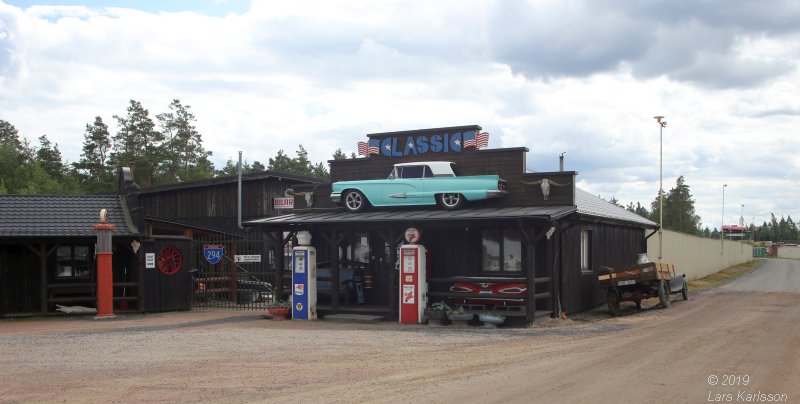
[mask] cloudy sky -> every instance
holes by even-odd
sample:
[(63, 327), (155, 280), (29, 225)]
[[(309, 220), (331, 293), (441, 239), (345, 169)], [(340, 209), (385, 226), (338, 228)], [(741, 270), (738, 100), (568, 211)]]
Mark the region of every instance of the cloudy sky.
[(79, 159), (85, 125), (99, 115), (116, 131), (113, 115), (124, 115), (129, 99), (140, 100), (152, 115), (167, 111), (173, 97), (192, 107), (201, 134), (218, 168), (243, 149), (245, 160), (265, 162), (281, 148), (292, 154), (303, 143), (314, 162), (328, 160), (336, 147), (351, 152), (367, 133), (474, 124), (491, 133), (490, 147), (528, 146), (527, 167), (537, 171), (557, 171), (559, 153), (566, 152), (566, 169), (579, 171), (579, 187), (599, 196), (649, 205), (657, 194), (659, 174), (659, 128), (653, 116), (666, 115), (663, 148), (665, 190), (682, 174), (691, 188), (704, 225), (718, 228), (722, 218), (723, 184), (728, 184), (725, 193), (725, 224), (737, 222), (743, 207), (745, 221), (763, 222), (772, 213), (800, 218), (800, 3), (793, 1), (678, 0), (658, 1), (593, 0), (475, 1), (268, 1), (220, 0), (182, 1), (0, 0), (0, 118), (13, 124), (32, 142), (45, 133), (71, 163)]

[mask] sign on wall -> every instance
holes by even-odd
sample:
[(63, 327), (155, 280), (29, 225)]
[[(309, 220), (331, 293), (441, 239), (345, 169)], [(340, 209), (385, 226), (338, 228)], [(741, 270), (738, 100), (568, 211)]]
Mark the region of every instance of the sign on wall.
[(276, 209), (294, 209), (294, 198), (292, 197), (280, 197), (278, 198), (273, 198), (273, 208)]
[(145, 256), (145, 268), (150, 269), (154, 269), (156, 266), (156, 257), (155, 259), (156, 254), (154, 253), (146, 253)]

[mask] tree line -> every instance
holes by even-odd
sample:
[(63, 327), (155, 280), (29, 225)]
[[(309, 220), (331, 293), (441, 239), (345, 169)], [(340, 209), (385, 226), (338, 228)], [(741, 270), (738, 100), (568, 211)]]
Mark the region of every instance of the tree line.
[[(663, 204), (663, 228), (689, 234), (719, 239), (721, 229), (705, 227), (701, 227), (701, 217), (695, 213), (694, 202), (690, 191), (690, 187), (686, 182), (684, 176), (679, 176), (676, 181), (675, 187), (664, 193)], [(771, 220), (757, 226), (753, 223), (746, 225), (743, 216), (739, 220), (739, 225), (745, 228), (746, 238), (752, 235), (753, 241), (771, 241), (775, 242), (800, 240), (800, 230), (790, 216), (777, 218), (771, 213)], [(616, 198), (612, 197), (609, 202), (658, 223), (660, 212), (659, 194), (654, 199), (650, 204), (650, 210), (639, 202), (631, 203), (623, 207)]]
[[(237, 174), (238, 163), (229, 158), (226, 165), (217, 170), (211, 160), (212, 152), (204, 149), (202, 136), (195, 126), (196, 118), (189, 105), (185, 105), (177, 98), (168, 105), (168, 111), (153, 116), (139, 101), (130, 100), (124, 115), (113, 115), (117, 131), (112, 134), (107, 123), (99, 116), (85, 126), (81, 155), (77, 162), (71, 163), (64, 160), (58, 145), (43, 134), (38, 139), (38, 146), (32, 145), (10, 122), (0, 119), (0, 194), (81, 194), (114, 192), (117, 188), (117, 173), (120, 167), (133, 167), (137, 183), (143, 187), (192, 181)], [(304, 147), (300, 144), (295, 157), (290, 157), (282, 150), (268, 160), (267, 166), (258, 161), (243, 162), (243, 172), (248, 173), (268, 170), (317, 177), (325, 180), (330, 176), (324, 163), (311, 163)], [(341, 150), (337, 150), (333, 158), (346, 158)]]

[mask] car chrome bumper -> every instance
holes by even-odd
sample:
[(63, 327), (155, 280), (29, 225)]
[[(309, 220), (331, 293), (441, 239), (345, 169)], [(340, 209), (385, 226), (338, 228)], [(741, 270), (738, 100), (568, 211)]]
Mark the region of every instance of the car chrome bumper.
[(506, 196), (509, 192), (505, 190), (487, 190), (487, 198), (489, 199), (494, 198), (498, 198)]
[(341, 193), (331, 193), (330, 195), (331, 201), (335, 204), (341, 204)]

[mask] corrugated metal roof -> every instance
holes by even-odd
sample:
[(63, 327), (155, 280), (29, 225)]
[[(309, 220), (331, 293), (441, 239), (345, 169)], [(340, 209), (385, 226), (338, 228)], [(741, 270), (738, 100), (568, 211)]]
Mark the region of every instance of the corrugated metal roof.
[(648, 227), (657, 227), (656, 223), (652, 221), (611, 203), (580, 189), (576, 188), (576, 193), (575, 197), (577, 206), (577, 213), (582, 214), (619, 221), (639, 224)]
[(342, 210), (337, 211), (300, 213), (290, 214), (248, 221), (243, 224), (251, 226), (266, 225), (297, 225), (320, 224), (382, 222), (406, 222), (410, 221), (421, 222), (469, 221), (480, 220), (530, 218), (540, 218), (548, 220), (553, 220), (575, 212), (576, 207), (568, 205), (553, 206), (486, 208), (462, 209), (451, 211), (440, 209), (418, 210), (386, 210), (349, 213)]
[(127, 236), (136, 235), (132, 225), (128, 222), (120, 196), (114, 195), (49, 196), (45, 195), (0, 195), (0, 237), (60, 237), (97, 236), (91, 227), (99, 222), (99, 211), (103, 208), (107, 209), (108, 215), (108, 223), (115, 225), (116, 229), (113, 236)]

